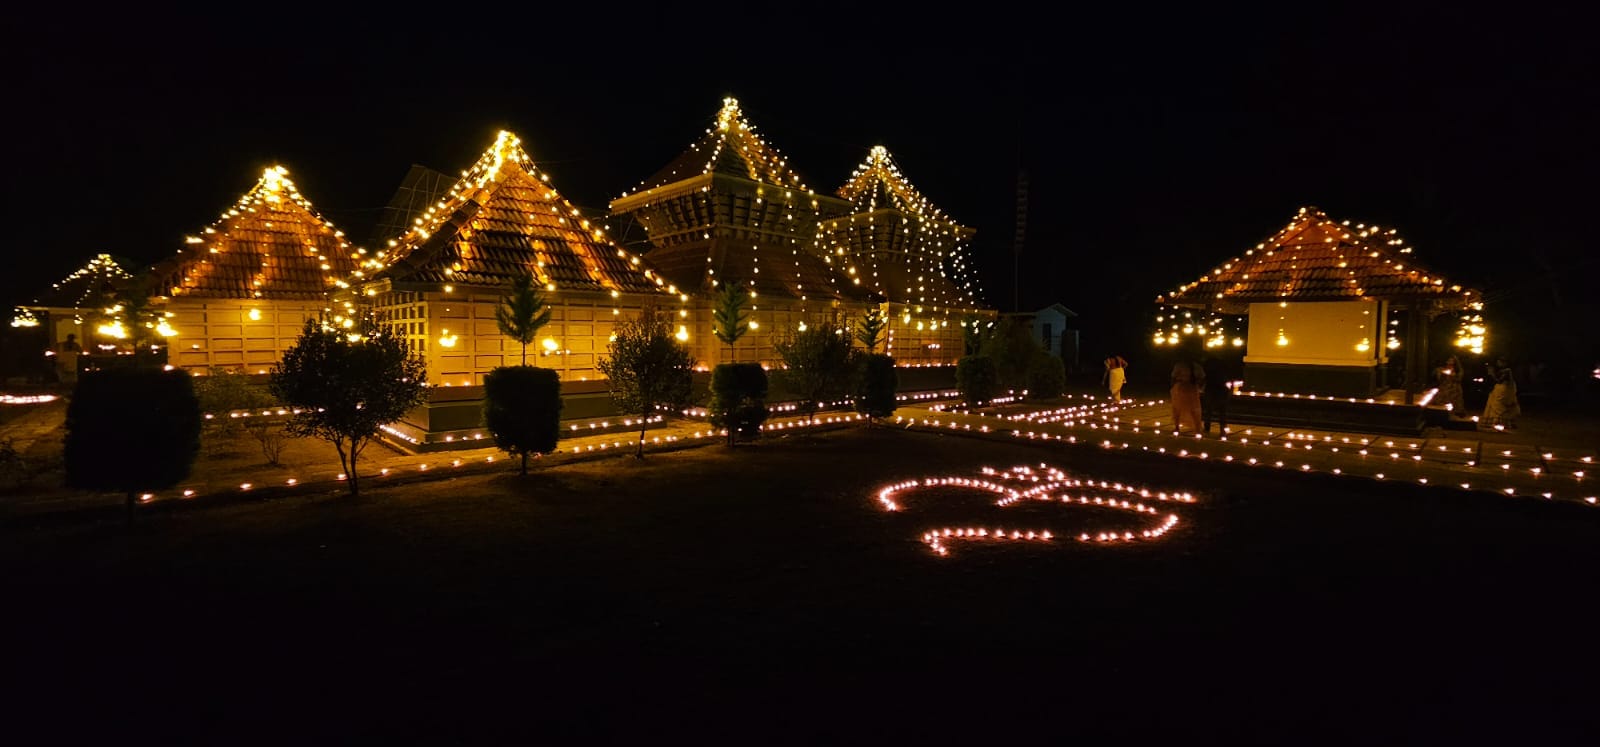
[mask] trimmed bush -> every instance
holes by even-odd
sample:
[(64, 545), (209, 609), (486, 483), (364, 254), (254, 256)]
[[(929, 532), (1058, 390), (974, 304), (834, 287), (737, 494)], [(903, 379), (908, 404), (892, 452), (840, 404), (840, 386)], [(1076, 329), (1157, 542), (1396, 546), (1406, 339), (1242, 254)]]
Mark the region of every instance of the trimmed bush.
[(191, 375), (183, 371), (129, 368), (88, 371), (79, 377), (66, 412), (64, 458), (67, 487), (125, 493), (127, 518), (131, 521), (138, 493), (169, 488), (188, 477), (200, 448), (202, 416)]
[(993, 359), (984, 355), (969, 355), (958, 359), (956, 372), (957, 386), (966, 404), (971, 407), (980, 406), (993, 399), (998, 388), (998, 370)]
[(559, 376), (556, 370), (529, 366), (503, 366), (492, 369), (484, 378), (484, 424), (495, 440), (498, 447), (521, 459), (521, 474), (526, 474), (529, 453), (546, 454), (556, 450), (560, 432), (560, 415), (563, 404), (561, 397)]
[(1030, 398), (1041, 399), (1057, 399), (1063, 394), (1066, 384), (1066, 375), (1063, 360), (1053, 355), (1043, 354), (1035, 357), (1029, 366), (1026, 377), (1026, 385)]
[(712, 373), (711, 388), (712, 399), (708, 407), (711, 424), (728, 430), (728, 445), (733, 446), (737, 440), (751, 441), (759, 436), (760, 428), (769, 415), (765, 402), (769, 387), (769, 379), (766, 371), (758, 363), (728, 363), (715, 366)]
[(890, 416), (897, 408), (896, 394), (898, 383), (898, 378), (893, 359), (890, 355), (870, 353), (861, 357), (855, 384), (855, 411), (866, 416), (871, 427), (873, 419)]

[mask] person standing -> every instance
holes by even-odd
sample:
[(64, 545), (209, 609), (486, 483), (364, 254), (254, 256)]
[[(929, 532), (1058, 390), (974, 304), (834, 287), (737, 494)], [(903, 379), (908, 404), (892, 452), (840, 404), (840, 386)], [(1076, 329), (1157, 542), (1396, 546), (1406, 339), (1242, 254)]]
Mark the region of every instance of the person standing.
[(1504, 356), (1498, 356), (1488, 370), (1494, 385), (1488, 397), (1480, 423), (1493, 427), (1515, 428), (1515, 421), (1520, 415), (1520, 404), (1517, 392), (1517, 387), (1512, 370)]
[(1209, 433), (1213, 422), (1217, 422), (1219, 436), (1228, 434), (1227, 419), (1228, 405), (1232, 396), (1236, 378), (1230, 361), (1222, 356), (1208, 356), (1203, 363), (1204, 385), (1202, 404), (1202, 432)]
[(58, 379), (62, 384), (70, 386), (76, 383), (78, 364), (82, 349), (76, 338), (75, 334), (69, 333), (63, 341), (59, 343), (55, 352), (55, 357)]
[(1184, 356), (1176, 362), (1171, 373), (1171, 388), (1169, 394), (1173, 412), (1174, 431), (1181, 433), (1187, 421), (1192, 432), (1199, 433), (1203, 423), (1201, 397), (1205, 382), (1205, 371), (1192, 357)]
[(1460, 418), (1466, 416), (1466, 411), (1462, 381), (1464, 372), (1457, 356), (1452, 353), (1437, 371), (1438, 390), (1433, 401), (1442, 406), (1446, 407), (1452, 417)]
[(1113, 402), (1120, 402), (1122, 398), (1122, 392), (1126, 379), (1126, 370), (1128, 363), (1123, 357), (1117, 354), (1112, 354), (1104, 360), (1105, 369), (1102, 384), (1108, 386)]

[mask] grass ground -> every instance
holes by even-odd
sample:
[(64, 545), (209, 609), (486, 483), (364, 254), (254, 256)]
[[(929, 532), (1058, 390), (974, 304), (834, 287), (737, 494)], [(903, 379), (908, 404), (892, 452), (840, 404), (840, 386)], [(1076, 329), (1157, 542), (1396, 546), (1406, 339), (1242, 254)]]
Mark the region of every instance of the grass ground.
[[(1175, 737), (1189, 743), (1580, 744), (1599, 736), (1589, 598), (1600, 579), (1600, 523), (1590, 510), (1407, 486), (1351, 482), (878, 428), (775, 439), (732, 450), (720, 446), (556, 466), (528, 475), (475, 476), (372, 489), (356, 501), (335, 493), (149, 513), (131, 530), (114, 521), (4, 530), (7, 732), (20, 743), (100, 741), (109, 736), (152, 742), (587, 742), (888, 743), (1143, 742)], [(935, 557), (917, 537), (930, 526), (1002, 524), (1069, 535), (1129, 523), (1125, 514), (1037, 505), (995, 509), (989, 496), (936, 489), (905, 496), (906, 511), (887, 513), (873, 500), (878, 487), (901, 480), (1045, 462), (1082, 475), (1197, 493), (1177, 529), (1158, 542), (1123, 545), (953, 545), (952, 557)]]

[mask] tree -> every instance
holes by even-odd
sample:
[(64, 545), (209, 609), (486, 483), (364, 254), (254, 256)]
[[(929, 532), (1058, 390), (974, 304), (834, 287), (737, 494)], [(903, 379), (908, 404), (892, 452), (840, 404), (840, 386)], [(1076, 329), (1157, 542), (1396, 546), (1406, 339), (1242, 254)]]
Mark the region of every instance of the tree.
[(270, 391), (284, 404), (298, 411), (289, 420), (288, 432), (298, 436), (311, 436), (331, 442), (338, 452), (353, 497), (359, 494), (358, 459), (363, 449), (377, 434), (381, 426), (398, 419), (427, 398), (426, 370), (423, 360), (411, 356), (405, 340), (382, 329), (367, 329), (364, 334), (348, 334), (308, 319), (300, 336), (285, 353), (270, 375)]
[(975, 355), (979, 353), (984, 340), (993, 330), (994, 322), (986, 322), (979, 316), (971, 314), (964, 316), (960, 324), (962, 329), (964, 349), (963, 355)]
[(230, 436), (245, 426), (239, 418), (230, 417), (230, 413), (237, 411), (259, 411), (277, 404), (264, 384), (253, 381), (250, 376), (237, 370), (212, 367), (207, 375), (195, 378), (193, 384), (202, 412), (211, 416), (207, 423), (208, 429)]
[(1059, 357), (1048, 354), (1040, 354), (1034, 358), (1027, 371), (1026, 378), (1026, 388), (1031, 398), (1046, 400), (1060, 398), (1066, 386), (1066, 376), (1064, 363)]
[(750, 328), (745, 311), (750, 297), (747, 289), (737, 282), (723, 282), (720, 287), (713, 313), (713, 332), (718, 339), (730, 347), (730, 362), (734, 361), (733, 349), (735, 342), (743, 336)]
[(874, 306), (866, 311), (863, 316), (857, 323), (855, 331), (855, 338), (865, 346), (868, 353), (874, 353), (876, 347), (881, 341), (882, 335), (887, 324), (887, 320), (880, 307)]
[(998, 383), (1001, 387), (1019, 390), (1025, 387), (1026, 373), (1036, 357), (1046, 354), (1039, 342), (1034, 338), (1031, 324), (1025, 320), (1017, 317), (1005, 317), (987, 334), (980, 345), (979, 353), (992, 359), (997, 369)]
[(752, 440), (759, 436), (760, 427), (769, 414), (765, 401), (769, 388), (769, 380), (765, 370), (759, 363), (721, 363), (713, 369), (711, 385), (712, 399), (708, 408), (713, 426), (727, 429), (727, 445), (734, 446), (737, 438)]
[(775, 346), (786, 367), (782, 376), (787, 388), (800, 398), (800, 409), (813, 423), (815, 414), (824, 402), (844, 396), (848, 387), (853, 366), (853, 351), (850, 340), (836, 322), (812, 325), (793, 334)]
[(867, 416), (869, 429), (875, 418), (887, 417), (897, 409), (896, 395), (898, 383), (893, 357), (884, 354), (868, 353), (860, 357), (856, 381), (854, 406), (856, 412)]
[(687, 348), (673, 337), (669, 315), (653, 306), (647, 306), (633, 319), (618, 324), (608, 348), (609, 357), (598, 362), (598, 368), (606, 378), (611, 397), (622, 411), (639, 416), (640, 432), (636, 457), (642, 460), (644, 438), (648, 418), (662, 407), (675, 409), (683, 407), (689, 401), (694, 361)]
[(521, 474), (526, 475), (529, 453), (547, 454), (555, 451), (559, 439), (562, 402), (558, 372), (552, 369), (523, 366), (503, 366), (492, 369), (484, 381), (485, 406), (484, 411), (485, 425), (499, 447), (521, 459)]
[(188, 477), (200, 448), (201, 412), (190, 375), (184, 371), (141, 368), (93, 370), (80, 377), (68, 406), (65, 423), (64, 463), (68, 487), (123, 492), (126, 496), (126, 519), (131, 522), (138, 493), (168, 488)]
[(968, 355), (958, 360), (956, 374), (958, 389), (968, 407), (976, 407), (987, 403), (993, 399), (998, 385), (998, 372), (993, 359), (983, 355)]
[(521, 365), (527, 366), (526, 348), (536, 338), (538, 331), (550, 321), (552, 310), (546, 304), (535, 283), (531, 273), (524, 273), (511, 280), (508, 294), (502, 296), (495, 310), (496, 321), (500, 332), (521, 344)]

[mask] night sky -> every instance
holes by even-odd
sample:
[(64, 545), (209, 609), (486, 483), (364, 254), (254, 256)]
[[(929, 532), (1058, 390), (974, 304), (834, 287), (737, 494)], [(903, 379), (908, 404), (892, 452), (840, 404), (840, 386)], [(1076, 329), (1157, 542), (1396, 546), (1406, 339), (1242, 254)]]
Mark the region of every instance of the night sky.
[[(788, 6), (763, 13), (708, 5), (645, 14), (619, 6), (583, 13), (468, 7), (413, 18), (396, 9), (346, 19), (280, 5), (248, 16), (158, 21), (142, 9), (135, 15), (87, 14), (42, 22), (0, 52), (11, 75), (6, 216), (13, 269), (0, 275), (4, 301), (22, 302), (101, 251), (147, 263), (171, 255), (250, 187), (266, 165), (283, 164), (305, 196), (354, 239), (363, 240), (411, 163), (455, 173), (468, 166), (502, 128), (512, 129), (567, 199), (596, 212), (679, 155), (709, 126), (725, 95), (737, 97), (754, 127), (814, 189), (832, 193), (874, 145), (886, 145), (909, 180), (947, 214), (970, 227), (987, 300), (1002, 311), (1060, 302), (1082, 314), (1087, 353), (1142, 332), (1155, 296), (1246, 250), (1283, 226), (1301, 205), (1317, 205), (1332, 217), (1398, 228), (1420, 263), (1487, 294), (1499, 344), (1527, 355), (1529, 341), (1593, 317), (1595, 258), (1590, 231), (1600, 132), (1600, 62), (1577, 12), (1381, 11), (1341, 17), (1300, 10), (1229, 16), (1206, 8), (1182, 14), (1139, 7), (1120, 17), (1053, 8), (1036, 16), (958, 15), (831, 14), (826, 5)], [(1020, 259), (1020, 300), (1012, 292), (1018, 166), (1029, 175), (1027, 236)]]

